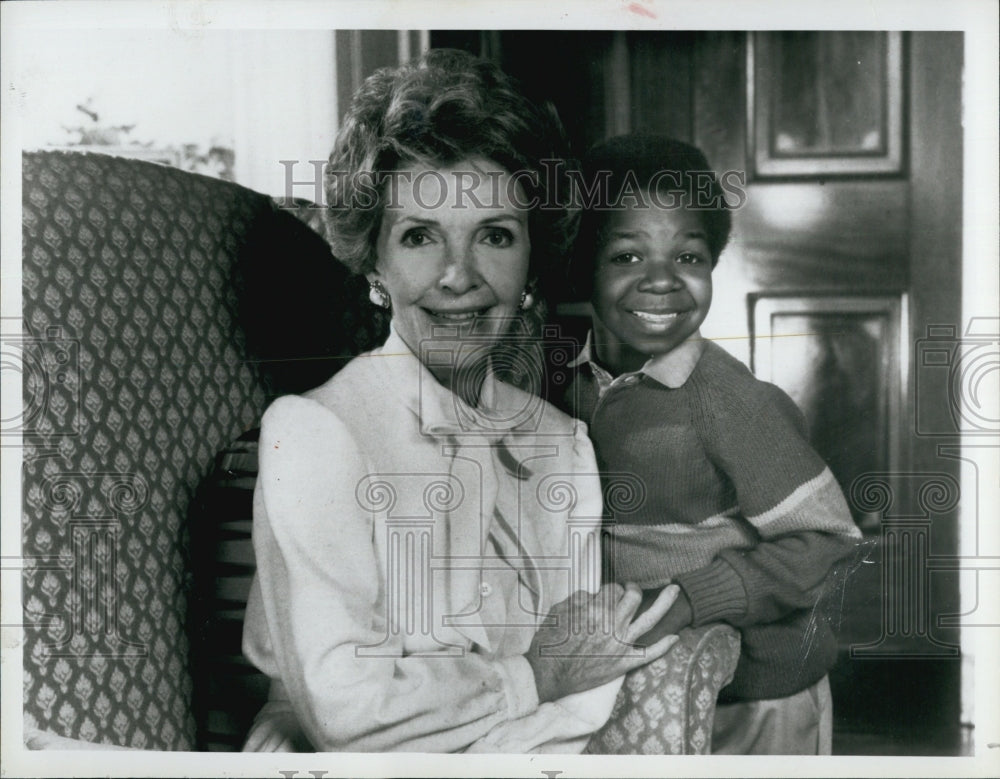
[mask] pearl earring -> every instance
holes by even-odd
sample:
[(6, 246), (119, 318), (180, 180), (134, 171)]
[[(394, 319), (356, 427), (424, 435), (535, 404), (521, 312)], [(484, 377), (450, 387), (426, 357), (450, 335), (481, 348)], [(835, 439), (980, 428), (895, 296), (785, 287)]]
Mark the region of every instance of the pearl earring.
[(391, 309), (391, 301), (388, 293), (381, 281), (373, 280), (369, 282), (369, 298), (372, 303), (380, 308)]
[(523, 311), (532, 308), (534, 304), (534, 296), (526, 289), (522, 291), (520, 299), (519, 308)]

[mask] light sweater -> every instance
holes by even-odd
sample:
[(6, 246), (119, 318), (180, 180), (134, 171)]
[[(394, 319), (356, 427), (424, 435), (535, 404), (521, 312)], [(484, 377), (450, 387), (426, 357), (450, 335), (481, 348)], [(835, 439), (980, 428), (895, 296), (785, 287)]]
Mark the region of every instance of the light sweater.
[(835, 565), (852, 552), (860, 535), (833, 475), (807, 441), (803, 417), (791, 399), (777, 387), (755, 379), (745, 366), (718, 346), (695, 335), (679, 347), (648, 362), (640, 371), (613, 377), (590, 359), (590, 342), (574, 365), (579, 369), (567, 398), (572, 412), (588, 421), (608, 496), (629, 496), (608, 507), (613, 514), (605, 530), (604, 556), (612, 578), (650, 588), (678, 582), (691, 603), (694, 626), (723, 620), (742, 630), (741, 658), (733, 682), (723, 690), (721, 700), (781, 698), (794, 693), (820, 680), (836, 660), (836, 644), (827, 615), (817, 608)]
[(356, 358), (327, 383), (305, 395), (280, 398), (267, 410), (262, 423), (259, 478), (255, 493), (253, 539), (258, 568), (247, 606), (244, 634), (245, 655), (272, 679), (272, 710), (292, 709), (308, 739), (318, 751), (410, 751), (581, 752), (590, 734), (607, 721), (621, 680), (539, 706), (532, 670), (525, 658), (539, 619), (574, 589), (598, 590), (601, 490), (585, 426), (532, 396), (487, 376), (479, 409), (472, 409), (439, 384), (393, 331), (384, 347)]

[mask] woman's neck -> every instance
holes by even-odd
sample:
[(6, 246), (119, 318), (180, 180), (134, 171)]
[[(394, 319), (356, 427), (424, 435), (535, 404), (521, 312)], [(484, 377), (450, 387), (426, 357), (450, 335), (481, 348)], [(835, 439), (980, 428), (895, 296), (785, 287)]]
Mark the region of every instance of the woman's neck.
[(485, 377), (485, 371), (482, 366), (471, 365), (458, 368), (451, 366), (442, 366), (428, 367), (429, 371), (440, 384), (457, 396), (471, 408), (477, 408), (482, 394), (482, 390)]

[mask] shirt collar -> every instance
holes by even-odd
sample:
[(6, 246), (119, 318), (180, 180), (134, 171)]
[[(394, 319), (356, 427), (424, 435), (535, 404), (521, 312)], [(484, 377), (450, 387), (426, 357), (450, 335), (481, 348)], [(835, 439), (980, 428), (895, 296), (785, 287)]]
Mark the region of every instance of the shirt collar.
[(576, 368), (588, 363), (594, 364), (592, 356), (593, 346), (592, 344), (593, 330), (588, 330), (584, 345), (577, 356), (567, 364), (569, 368)]
[[(639, 372), (643, 373), (671, 389), (677, 389), (684, 385), (696, 366), (708, 342), (700, 336), (700, 331), (696, 331), (678, 346), (668, 352), (651, 357), (642, 367)], [(576, 358), (568, 366), (572, 368), (589, 363), (596, 375), (611, 378), (610, 374), (594, 360), (593, 331), (588, 332), (584, 346)]]
[(696, 331), (683, 342), (672, 350), (666, 353), (654, 356), (644, 365), (642, 371), (660, 383), (672, 389), (680, 388), (684, 385), (694, 370), (706, 346), (707, 342), (700, 336), (700, 331)]
[(421, 433), (436, 436), (476, 436), (497, 439), (508, 433), (534, 430), (542, 410), (541, 402), (533, 403), (521, 393), (498, 379), (491, 366), (485, 374), (478, 404), (475, 408), (440, 383), (413, 352), (394, 328), (390, 326), (390, 333), (384, 345), (372, 351), (369, 356), (380, 360), (379, 367), (391, 376), (385, 376), (389, 386), (395, 387), (404, 402), (418, 416)]

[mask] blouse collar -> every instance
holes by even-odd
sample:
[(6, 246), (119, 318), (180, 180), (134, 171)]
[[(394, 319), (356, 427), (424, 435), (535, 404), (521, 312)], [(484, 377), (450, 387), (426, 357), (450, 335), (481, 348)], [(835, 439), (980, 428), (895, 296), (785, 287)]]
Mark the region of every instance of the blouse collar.
[(439, 382), (408, 346), (392, 326), (385, 345), (370, 352), (370, 357), (385, 361), (384, 368), (392, 374), (392, 384), (403, 401), (418, 416), (421, 433), (437, 437), (458, 436), (486, 437), (494, 441), (508, 434), (537, 430), (537, 420), (542, 411), (542, 399), (523, 393), (497, 379), (491, 364), (485, 372), (478, 405), (474, 407)]

